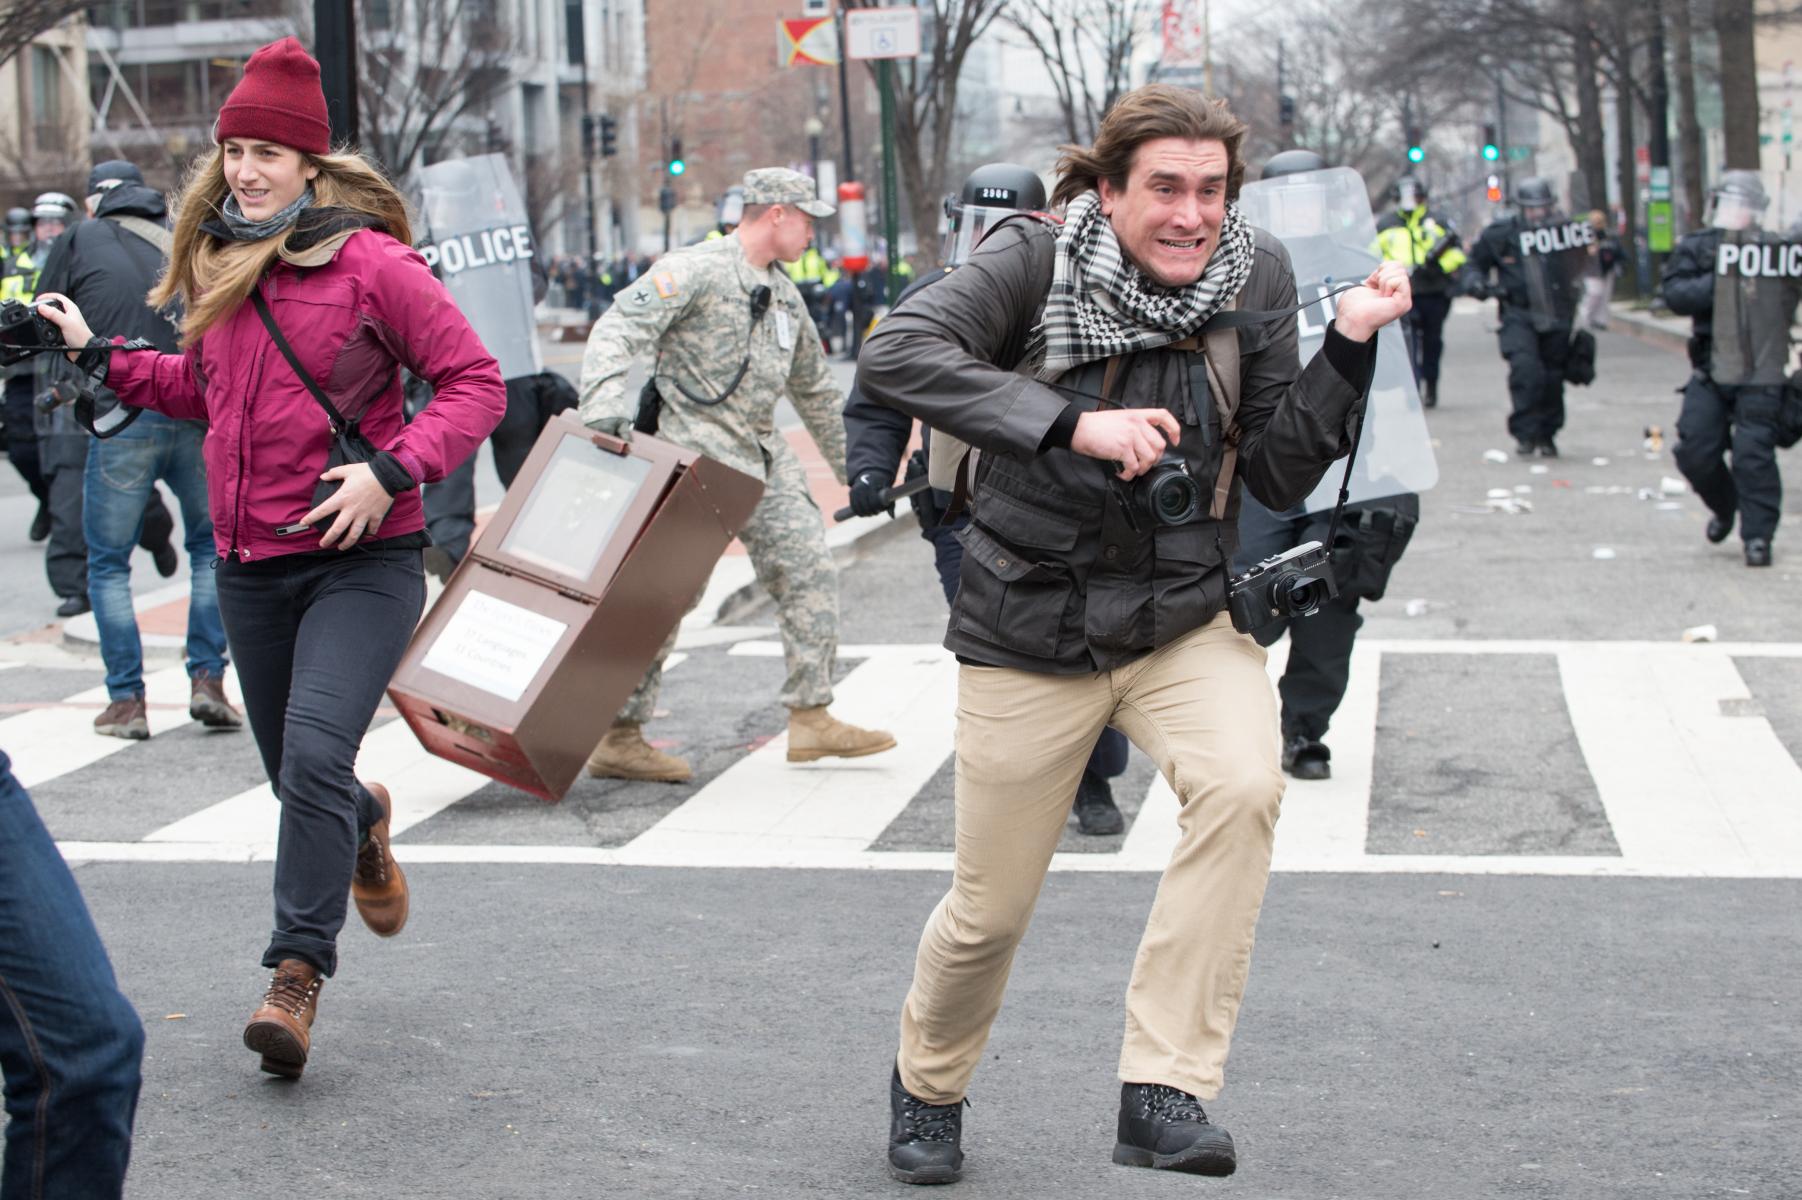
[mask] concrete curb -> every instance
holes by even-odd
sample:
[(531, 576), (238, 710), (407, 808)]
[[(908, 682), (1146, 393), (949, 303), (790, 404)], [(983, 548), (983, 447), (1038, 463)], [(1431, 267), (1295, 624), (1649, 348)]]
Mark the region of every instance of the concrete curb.
[(1646, 310), (1622, 305), (1612, 305), (1610, 316), (1611, 328), (1652, 346), (1678, 353), (1687, 353), (1689, 333), (1687, 320), (1673, 317), (1658, 317)]

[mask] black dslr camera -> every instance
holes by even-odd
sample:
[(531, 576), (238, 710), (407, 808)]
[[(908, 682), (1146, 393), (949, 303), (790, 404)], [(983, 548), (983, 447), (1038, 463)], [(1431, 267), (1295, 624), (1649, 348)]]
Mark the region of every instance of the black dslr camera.
[(1235, 630), (1250, 634), (1274, 620), (1311, 615), (1324, 603), (1338, 595), (1327, 552), (1319, 542), (1311, 541), (1264, 560), (1229, 582), (1228, 607)]
[(1201, 509), (1201, 489), (1179, 454), (1168, 447), (1155, 465), (1138, 480), (1133, 499), (1141, 513), (1157, 523), (1170, 526), (1182, 525), (1194, 520)]
[(52, 305), (61, 310), (61, 304), (52, 299), (30, 304), (10, 299), (0, 303), (0, 366), (10, 367), (39, 353), (65, 348), (61, 329), (38, 312), (39, 303)]

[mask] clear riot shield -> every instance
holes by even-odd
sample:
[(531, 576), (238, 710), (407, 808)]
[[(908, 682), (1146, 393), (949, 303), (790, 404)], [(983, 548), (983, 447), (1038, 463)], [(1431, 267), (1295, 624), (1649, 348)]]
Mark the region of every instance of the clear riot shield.
[(1561, 218), (1541, 224), (1517, 226), (1515, 237), (1528, 296), (1530, 316), (1536, 330), (1542, 333), (1569, 328), (1583, 296), (1585, 274), (1599, 268), (1599, 256), (1590, 252), (1599, 239), (1598, 231), (1585, 220)]
[[(1244, 185), (1238, 202), (1245, 219), (1282, 239), (1293, 261), (1299, 302), (1316, 299), (1342, 285), (1363, 280), (1381, 262), (1366, 186), (1359, 173), (1346, 167), (1302, 172)], [(1351, 503), (1432, 488), (1439, 474), (1403, 331), (1396, 323), (1381, 329), (1368, 413), (1350, 483)], [(1301, 360), (1305, 364), (1319, 351), (1337, 300), (1327, 300), (1298, 314)], [(1335, 463), (1304, 504), (1308, 512), (1332, 509), (1344, 474), (1344, 460)]]
[(419, 248), (488, 350), (496, 357), (504, 380), (537, 374), (543, 370), (536, 329), (531, 261), (535, 250), (523, 199), (503, 155), (491, 154), (439, 162), (419, 169), (413, 179), (414, 198), (424, 224)]
[(1722, 385), (1779, 385), (1785, 381), (1790, 344), (1789, 332), (1802, 284), (1802, 244), (1756, 229), (1723, 232), (1716, 252), (1711, 377)]

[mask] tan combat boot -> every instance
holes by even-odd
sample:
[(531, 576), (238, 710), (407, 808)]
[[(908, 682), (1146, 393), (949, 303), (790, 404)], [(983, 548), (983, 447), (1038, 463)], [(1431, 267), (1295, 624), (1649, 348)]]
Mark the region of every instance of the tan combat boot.
[(405, 876), (391, 853), (389, 838), (392, 804), (389, 792), (382, 784), (371, 783), (365, 785), (381, 806), (384, 817), (368, 831), (366, 840), (358, 852), (351, 887), (351, 895), (359, 914), (367, 927), (378, 936), (391, 937), (400, 932), (409, 916), (409, 889)]
[(843, 722), (832, 716), (825, 706), (790, 709), (787, 762), (810, 762), (826, 757), (859, 757), (886, 751), (896, 746), (896, 739), (886, 731), (863, 729)]
[(613, 725), (587, 760), (586, 771), (590, 777), (678, 783), (689, 781), (692, 777), (691, 767), (686, 760), (657, 750), (645, 741), (639, 723), (622, 722)]
[(253, 1014), (243, 1033), (244, 1045), (262, 1055), (260, 1068), (267, 1073), (297, 1080), (303, 1072), (310, 1048), (310, 1030), (315, 1018), (317, 1001), (324, 980), (315, 967), (301, 960), (283, 959), (278, 966), (262, 1003)]

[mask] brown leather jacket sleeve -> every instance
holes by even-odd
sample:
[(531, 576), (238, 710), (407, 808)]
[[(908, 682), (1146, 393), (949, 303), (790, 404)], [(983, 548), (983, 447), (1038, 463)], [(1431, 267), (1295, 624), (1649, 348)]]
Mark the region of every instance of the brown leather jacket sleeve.
[(1067, 405), (1054, 390), (1013, 372), (1050, 288), (1055, 242), (1052, 231), (1034, 222), (1016, 221), (1002, 226), (985, 239), (968, 261), (929, 288), (922, 288), (880, 321), (859, 356), (857, 386), (866, 395), (982, 449), (1028, 457), (1037, 453), (1048, 429)]

